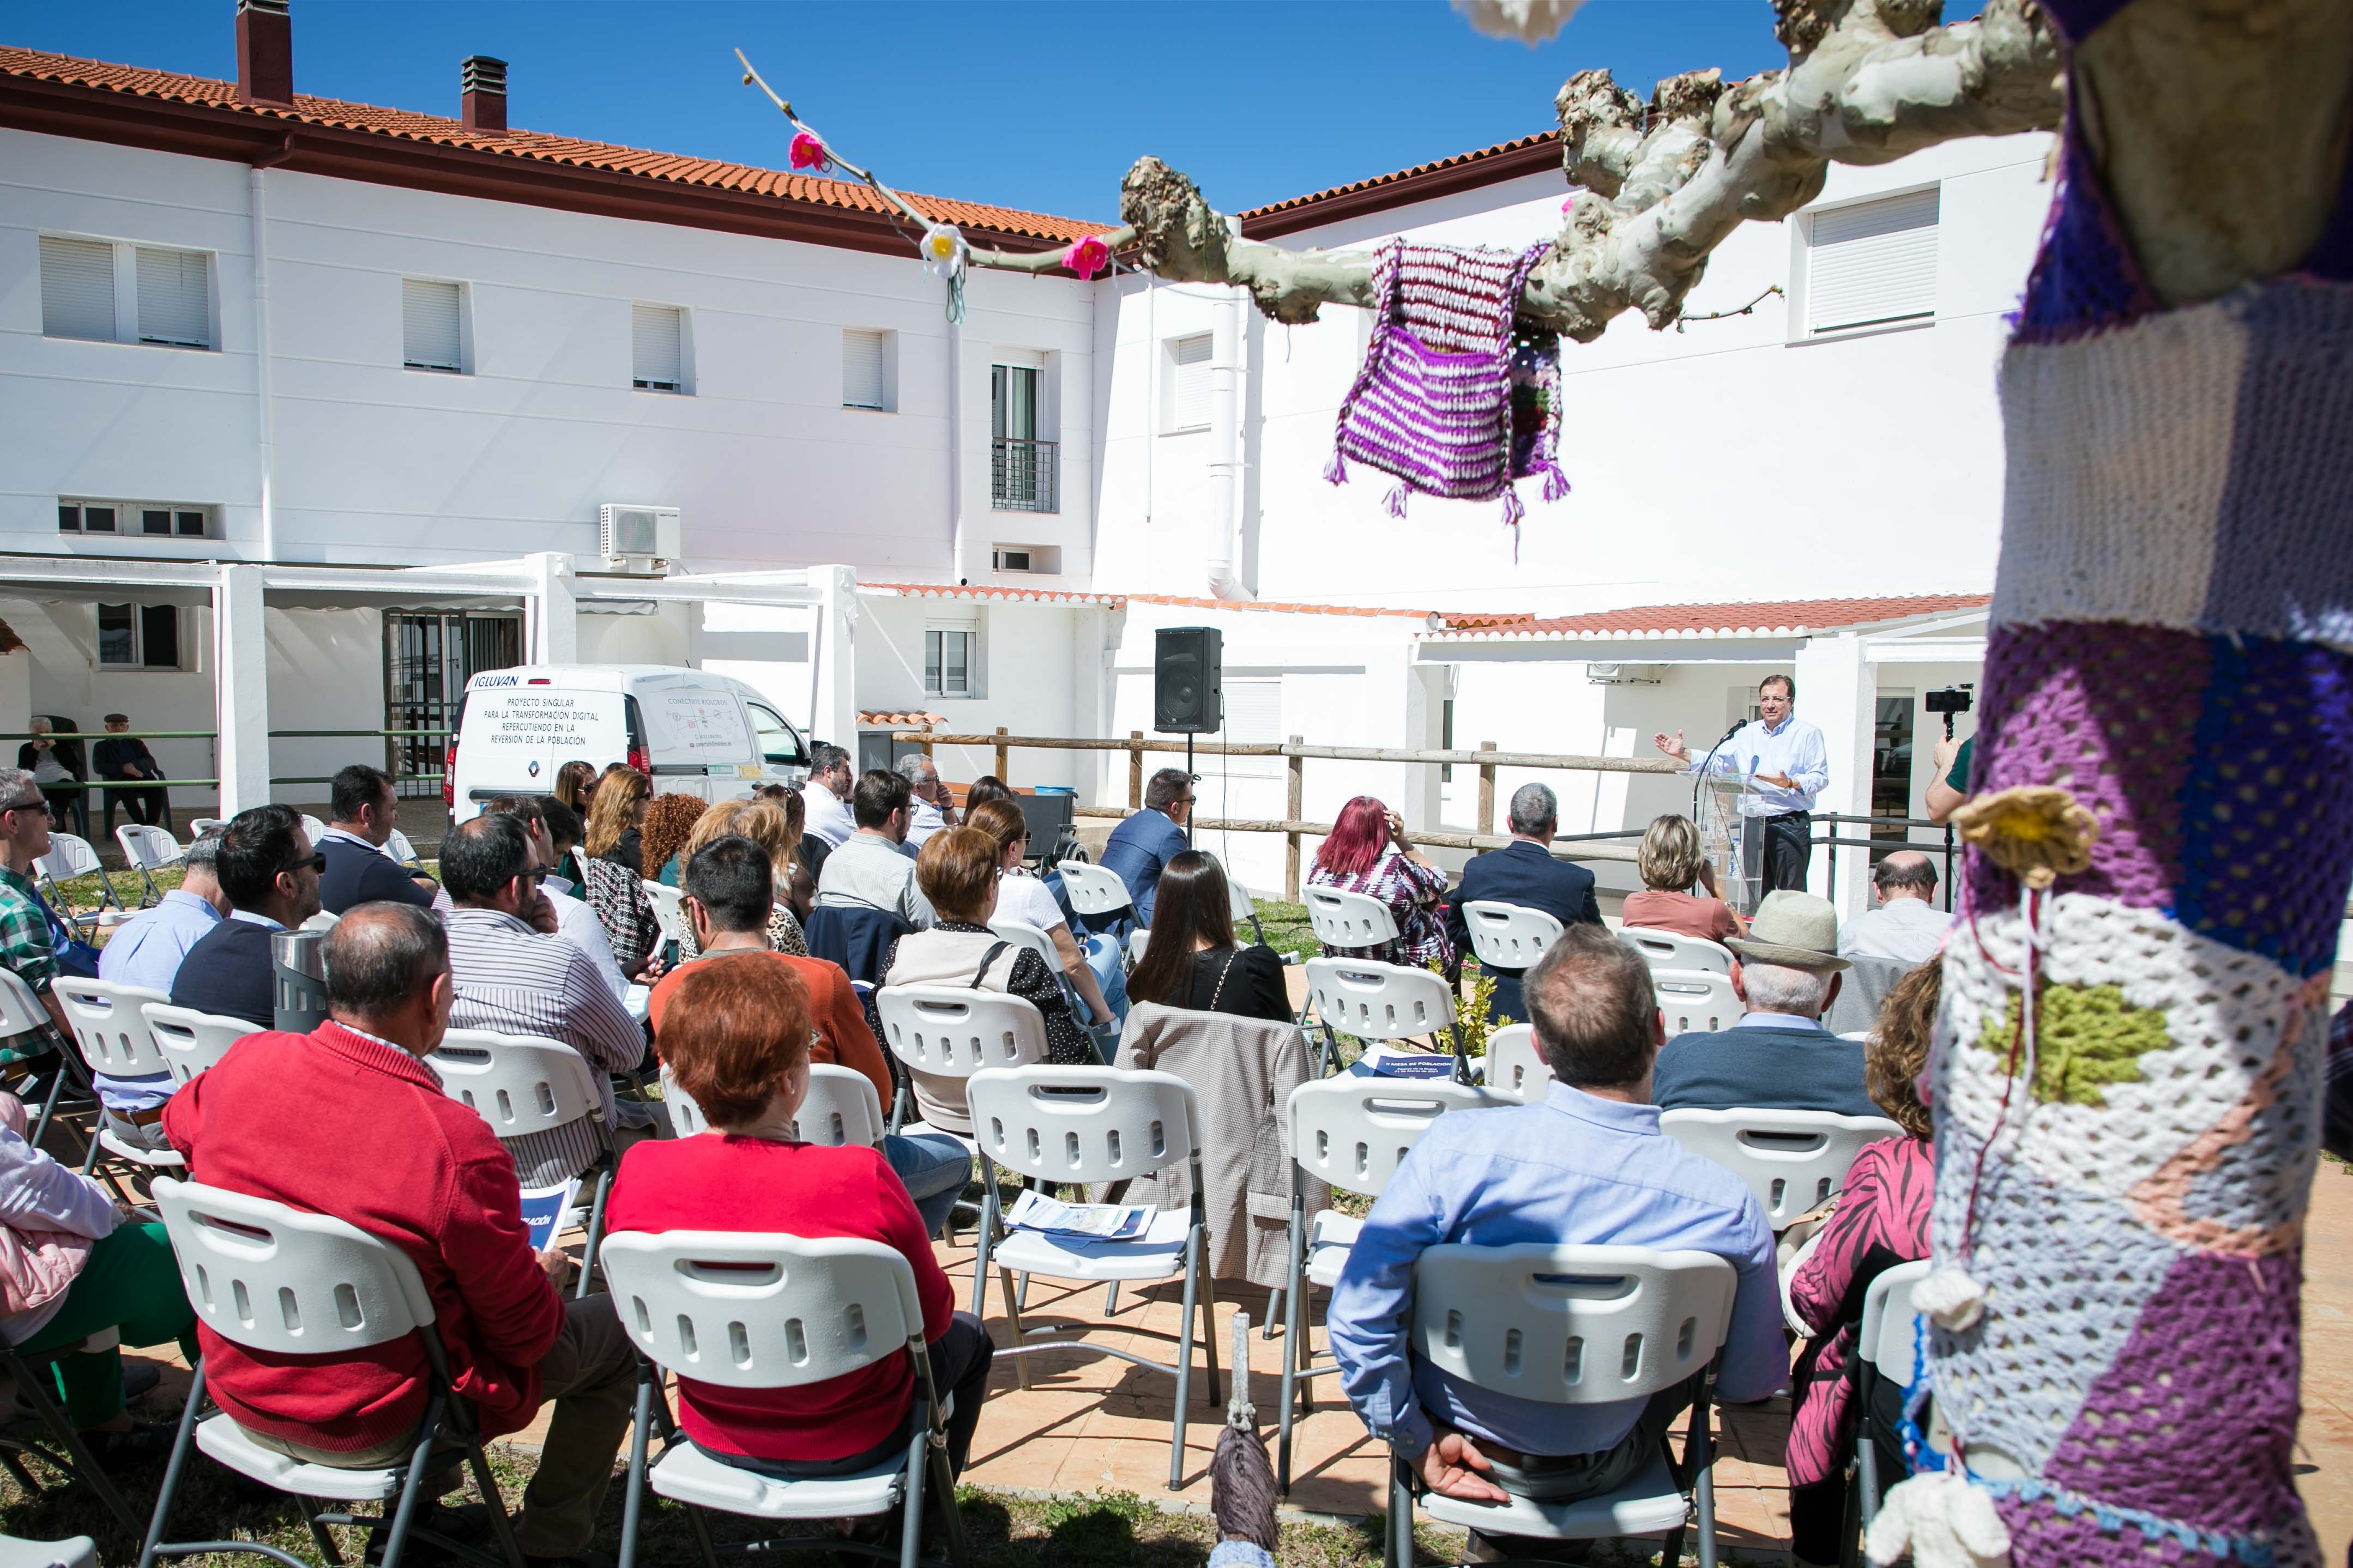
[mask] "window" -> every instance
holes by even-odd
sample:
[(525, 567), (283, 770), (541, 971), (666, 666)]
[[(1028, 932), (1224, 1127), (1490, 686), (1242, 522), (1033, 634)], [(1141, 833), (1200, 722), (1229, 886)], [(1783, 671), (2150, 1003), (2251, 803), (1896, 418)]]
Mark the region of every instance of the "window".
[[(211, 258), (207, 252), (44, 236), (40, 241), (44, 334), (52, 337), (212, 349)], [(131, 310), (121, 309), (127, 289)]]
[(61, 498), (57, 505), (59, 532), (192, 539), (213, 537), (213, 508), (189, 503), (138, 502)]
[(1050, 574), (1059, 574), (1061, 570), (1060, 550), (1059, 546), (1045, 546), (1030, 544), (997, 544), (992, 546), (992, 569), (997, 572)]
[[(1229, 679), (1222, 681), (1223, 731), (1219, 738), (1229, 743), (1280, 743), (1282, 739), (1282, 681), (1279, 678)], [(1229, 756), (1223, 759), (1227, 774), (1237, 777), (1271, 775), (1282, 773), (1285, 764), (1281, 757), (1251, 756)]]
[(842, 336), (842, 406), (887, 412), (889, 408), (887, 364), (890, 333), (872, 330), (845, 328)]
[(1038, 438), (1041, 372), (1037, 366), (998, 363), (992, 366), (992, 507), (997, 510), (1050, 512), (1057, 511), (1058, 444)]
[(177, 607), (171, 605), (97, 605), (99, 665), (103, 668), (179, 668), (181, 664)]
[(1933, 318), (1936, 303), (1939, 189), (1932, 188), (1819, 211), (1810, 216), (1807, 237), (1806, 321), (1810, 335)]
[(138, 300), (138, 340), (142, 342), (170, 346), (211, 348), (210, 320), (209, 259), (206, 253), (140, 247), (134, 251)]
[(927, 629), (924, 636), (924, 689), (926, 696), (967, 697), (972, 695), (970, 674), (972, 634), (969, 629)]
[(1204, 333), (1171, 341), (1170, 349), (1172, 370), (1168, 427), (1171, 432), (1207, 429), (1210, 419), (1210, 370), (1212, 353), (1212, 335)]
[(461, 341), (461, 291), (459, 284), (406, 278), (402, 282), (403, 326), (403, 364), (406, 368), (462, 374)]
[(638, 304), (632, 307), (633, 388), (670, 393), (683, 393), (682, 311), (675, 307)]
[(44, 237), (39, 241), (44, 332), (48, 337), (111, 342), (117, 340), (113, 247), (108, 243)]
[(797, 734), (781, 716), (761, 703), (747, 702), (757, 737), (764, 762), (770, 764), (791, 765), (807, 763), (807, 758)]

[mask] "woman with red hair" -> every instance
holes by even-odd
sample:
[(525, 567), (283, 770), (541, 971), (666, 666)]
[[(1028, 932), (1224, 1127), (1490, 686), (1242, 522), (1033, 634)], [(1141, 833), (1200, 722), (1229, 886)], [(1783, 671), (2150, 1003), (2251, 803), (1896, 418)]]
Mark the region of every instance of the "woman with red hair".
[(1388, 906), (1400, 933), (1398, 940), (1372, 948), (1338, 951), (1349, 955), (1415, 967), (1453, 968), (1454, 954), (1437, 910), (1449, 887), (1447, 874), (1412, 847), (1399, 817), (1375, 797), (1358, 796), (1346, 803), (1317, 852), (1308, 878), (1309, 885), (1368, 895)]

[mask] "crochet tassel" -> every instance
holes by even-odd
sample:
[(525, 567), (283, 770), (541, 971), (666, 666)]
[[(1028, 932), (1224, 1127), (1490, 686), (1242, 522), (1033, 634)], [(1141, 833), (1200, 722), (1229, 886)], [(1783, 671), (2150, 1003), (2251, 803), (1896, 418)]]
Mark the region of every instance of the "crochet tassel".
[(1345, 483), (1347, 478), (1346, 468), (1342, 451), (1336, 447), (1323, 472), (1323, 477), (1329, 484), (1337, 485)]
[(1525, 508), (1514, 488), (1507, 486), (1504, 492), (1503, 520), (1504, 524), (1516, 530), (1525, 516)]
[(1385, 503), (1385, 510), (1391, 518), (1403, 519), (1408, 516), (1408, 486), (1400, 483), (1388, 492)]
[(1544, 469), (1544, 481), (1541, 493), (1543, 500), (1548, 503), (1557, 502), (1567, 498), (1572, 488), (1569, 479), (1556, 461), (1546, 465)]
[(1892, 1565), (1908, 1552), (1917, 1568), (2008, 1568), (2012, 1544), (1989, 1493), (1950, 1471), (1914, 1476), (1891, 1487), (1865, 1533), (1865, 1552), (1873, 1564)]

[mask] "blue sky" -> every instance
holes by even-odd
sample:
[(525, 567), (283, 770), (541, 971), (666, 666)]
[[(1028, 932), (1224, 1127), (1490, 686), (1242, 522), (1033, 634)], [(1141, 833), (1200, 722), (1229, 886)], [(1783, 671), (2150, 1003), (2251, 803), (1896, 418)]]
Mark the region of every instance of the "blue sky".
[[(788, 132), (767, 101), (739, 82), (731, 50), (738, 46), (829, 140), (900, 187), (1082, 217), (1116, 219), (1118, 179), (1134, 157), (1151, 152), (1195, 176), (1218, 207), (1235, 211), (1549, 128), (1552, 92), (1575, 69), (1605, 65), (1641, 93), (1659, 77), (1713, 64), (1731, 79), (1783, 64), (1767, 0), (1590, 0), (1558, 39), (1536, 48), (1478, 36), (1440, 0), (1091, 0), (744, 4), (733, 0), (293, 0), (297, 90), (456, 115), (459, 59), (478, 52), (511, 61), (511, 121), (533, 129), (781, 167)], [(232, 0), (0, 0), (0, 43), (216, 77), (234, 77)]]

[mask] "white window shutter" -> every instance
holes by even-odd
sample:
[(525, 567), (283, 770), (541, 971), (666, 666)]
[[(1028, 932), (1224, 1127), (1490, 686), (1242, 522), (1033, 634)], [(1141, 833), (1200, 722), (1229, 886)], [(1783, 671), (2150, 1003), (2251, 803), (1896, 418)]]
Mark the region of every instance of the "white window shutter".
[(458, 284), (411, 279), (403, 280), (404, 365), (413, 367), (456, 372), (462, 370), (460, 352), (460, 291)]
[[(1223, 727), (1220, 739), (1229, 743), (1277, 743), (1282, 740), (1282, 680), (1279, 678), (1228, 679), (1222, 683)], [(1229, 757), (1222, 760), (1222, 772), (1236, 775), (1260, 774), (1281, 771), (1281, 759), (1262, 757)]]
[(142, 247), (136, 250), (136, 272), (139, 300), (138, 335), (141, 342), (195, 347), (211, 347), (207, 257), (205, 253)]
[(1939, 189), (1934, 188), (1819, 212), (1811, 216), (1807, 307), (1809, 331), (1817, 333), (1932, 316), (1936, 307)]
[(877, 330), (844, 329), (842, 344), (843, 406), (879, 410), (884, 407), (884, 334)]
[(681, 311), (675, 307), (638, 304), (633, 306), (633, 384), (656, 390), (675, 391), (682, 388), (681, 339)]
[(117, 337), (113, 247), (108, 243), (43, 237), (39, 241), (44, 335), (51, 337), (113, 342)]
[(1174, 345), (1175, 372), (1171, 429), (1204, 428), (1209, 424), (1211, 335), (1200, 334), (1177, 340)]

